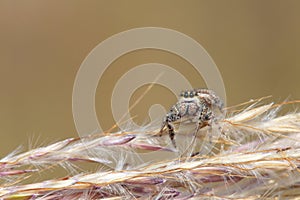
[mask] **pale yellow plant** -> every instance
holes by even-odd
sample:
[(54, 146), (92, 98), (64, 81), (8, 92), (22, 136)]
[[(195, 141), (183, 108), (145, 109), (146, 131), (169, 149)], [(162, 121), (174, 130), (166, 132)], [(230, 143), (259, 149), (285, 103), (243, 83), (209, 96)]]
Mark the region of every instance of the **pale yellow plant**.
[[(146, 199), (300, 199), (300, 113), (295, 112), (279, 115), (277, 110), (286, 104), (297, 103), (297, 101), (278, 104), (271, 103), (260, 106), (262, 99), (248, 102), (249, 107), (243, 104), (232, 108), (227, 108), (227, 113), (225, 118), (217, 122), (210, 128), (203, 128), (197, 135), (196, 145), (186, 151), (193, 134), (182, 129), (177, 139), (186, 138), (179, 149), (174, 149), (170, 143), (168, 136), (158, 137), (159, 127), (148, 126), (140, 130), (133, 130), (126, 132), (94, 134), (83, 138), (71, 138), (43, 147), (36, 148), (22, 153), (13, 153), (0, 160), (0, 175), (1, 179), (0, 198), (7, 199)], [(27, 177), (38, 175), (41, 171), (50, 173), (60, 165), (69, 170), (68, 176), (60, 179), (43, 180), (34, 182)], [(79, 161), (86, 163), (95, 163), (100, 166), (107, 166), (93, 171), (83, 171), (75, 167)], [(166, 153), (167, 157), (144, 159), (148, 155), (154, 157)]]

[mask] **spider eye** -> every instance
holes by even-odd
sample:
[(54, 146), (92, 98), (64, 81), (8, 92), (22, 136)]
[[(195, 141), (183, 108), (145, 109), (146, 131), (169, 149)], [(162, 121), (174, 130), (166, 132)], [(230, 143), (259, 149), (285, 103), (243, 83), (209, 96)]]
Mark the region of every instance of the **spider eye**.
[(182, 98), (184, 96), (184, 92), (181, 92), (180, 95)]
[(194, 96), (194, 92), (190, 92), (190, 97), (193, 98)]
[(186, 99), (189, 95), (187, 91), (185, 93), (184, 91), (184, 96)]

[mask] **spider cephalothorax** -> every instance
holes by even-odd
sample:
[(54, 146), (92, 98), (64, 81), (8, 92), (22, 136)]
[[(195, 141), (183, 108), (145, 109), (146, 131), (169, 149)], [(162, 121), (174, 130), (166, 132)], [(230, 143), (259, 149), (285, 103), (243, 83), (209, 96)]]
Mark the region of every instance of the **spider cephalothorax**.
[(223, 103), (221, 99), (211, 90), (207, 89), (196, 89), (192, 90), (188, 90), (181, 93), (178, 102), (174, 105), (171, 108), (164, 119), (162, 127), (160, 133), (162, 134), (164, 128), (167, 127), (169, 134), (169, 136), (175, 148), (176, 144), (174, 138), (175, 134), (173, 122), (177, 121), (183, 118), (186, 118), (197, 123), (197, 129), (201, 128), (205, 126), (210, 125), (215, 118), (213, 110), (216, 108), (221, 112), (223, 108)]

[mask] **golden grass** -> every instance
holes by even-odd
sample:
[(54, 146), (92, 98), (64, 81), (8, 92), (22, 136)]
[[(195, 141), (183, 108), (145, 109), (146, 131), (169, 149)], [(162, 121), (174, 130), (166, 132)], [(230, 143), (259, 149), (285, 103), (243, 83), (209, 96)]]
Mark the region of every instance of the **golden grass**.
[[(71, 138), (43, 147), (32, 149), (22, 153), (13, 153), (0, 160), (0, 175), (1, 181), (0, 198), (7, 199), (147, 199), (300, 199), (300, 113), (296, 112), (279, 115), (277, 111), (288, 103), (275, 104), (271, 103), (262, 105), (261, 99), (227, 109), (226, 117), (217, 122), (210, 128), (204, 128), (197, 133), (196, 145), (190, 146), (192, 132), (190, 128), (181, 127), (176, 138), (179, 142), (178, 150), (173, 148), (167, 134), (162, 137), (158, 136), (159, 127), (147, 126), (140, 130), (133, 130), (125, 132), (96, 134), (81, 138)], [(63, 178), (45, 180), (33, 179), (29, 177), (38, 176), (42, 172), (52, 173), (61, 166), (67, 169), (68, 174)], [(79, 163), (95, 163), (100, 167), (96, 170), (86, 171), (81, 169)], [(28, 179), (31, 183), (25, 183)]]

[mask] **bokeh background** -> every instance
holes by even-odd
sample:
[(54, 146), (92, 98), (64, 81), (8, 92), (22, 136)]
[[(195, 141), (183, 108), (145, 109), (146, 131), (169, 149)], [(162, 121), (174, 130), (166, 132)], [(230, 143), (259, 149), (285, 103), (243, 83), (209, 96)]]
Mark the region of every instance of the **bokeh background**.
[[(150, 26), (170, 28), (188, 35), (197, 41), (206, 49), (217, 65), (222, 75), (226, 89), (228, 106), (271, 94), (274, 101), (281, 101), (287, 98), (300, 99), (299, 81), (300, 67), (300, 1), (284, 0), (244, 0), (210, 1), (192, 0), (188, 1), (166, 0), (138, 1), (140, 0), (124, 1), (120, 0), (108, 1), (95, 0), (87, 1), (75, 0), (55, 1), (44, 1), (32, 0), (22, 1), (0, 0), (0, 157), (4, 156), (22, 144), (26, 149), (70, 137), (78, 137), (72, 115), (72, 91), (76, 74), (83, 60), (92, 49), (102, 41), (115, 34), (133, 28)], [(151, 62), (162, 63), (173, 67), (189, 78), (194, 87), (205, 87), (202, 78), (193, 71), (189, 63), (177, 56), (170, 53), (157, 50), (142, 50), (129, 53), (117, 59), (107, 70), (99, 83), (96, 96), (96, 107), (101, 126), (105, 129), (110, 128), (114, 123), (110, 108), (111, 91), (119, 77), (134, 66)], [(155, 103), (160, 103), (168, 108), (177, 98), (164, 88), (156, 86), (152, 89), (132, 111), (132, 115), (138, 115), (135, 119), (138, 124), (147, 120), (148, 107)], [(131, 103), (146, 89), (142, 87), (132, 96)]]

